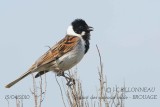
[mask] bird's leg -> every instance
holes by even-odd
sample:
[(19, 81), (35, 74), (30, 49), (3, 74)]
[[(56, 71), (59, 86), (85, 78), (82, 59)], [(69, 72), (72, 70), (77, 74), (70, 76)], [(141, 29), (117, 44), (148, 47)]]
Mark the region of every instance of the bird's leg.
[(69, 78), (69, 74), (67, 77), (64, 73), (64, 71), (60, 70), (57, 74), (57, 76), (62, 76), (66, 79), (67, 83), (66, 85), (71, 86), (75, 84), (75, 82), (74, 78), (70, 77)]
[(66, 77), (68, 76), (63, 75), (63, 78), (64, 76), (67, 81), (67, 84), (66, 85), (70, 86), (75, 85), (75, 79), (71, 77)]
[(75, 84), (75, 79), (71, 77), (65, 75), (64, 72), (65, 71), (60, 70), (57, 74), (57, 76), (62, 76), (66, 79), (67, 83), (66, 85), (71, 86)]
[(64, 71), (60, 70), (57, 74), (57, 76), (63, 76), (64, 75)]

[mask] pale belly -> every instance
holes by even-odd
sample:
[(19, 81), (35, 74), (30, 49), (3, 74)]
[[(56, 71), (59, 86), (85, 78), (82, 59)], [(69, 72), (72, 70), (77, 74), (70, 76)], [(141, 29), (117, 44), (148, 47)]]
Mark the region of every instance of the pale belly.
[(71, 68), (80, 62), (84, 55), (84, 53), (83, 49), (76, 49), (68, 53), (60, 58), (59, 59), (57, 62), (58, 62), (59, 68), (63, 71), (71, 69)]
[(74, 66), (80, 62), (84, 55), (84, 51), (85, 49), (83, 48), (85, 47), (79, 44), (79, 46), (78, 46), (74, 49), (61, 57), (55, 61), (50, 65), (53, 65), (49, 67), (49, 70), (56, 72), (58, 72), (60, 70), (61, 71), (65, 71), (70, 69)]

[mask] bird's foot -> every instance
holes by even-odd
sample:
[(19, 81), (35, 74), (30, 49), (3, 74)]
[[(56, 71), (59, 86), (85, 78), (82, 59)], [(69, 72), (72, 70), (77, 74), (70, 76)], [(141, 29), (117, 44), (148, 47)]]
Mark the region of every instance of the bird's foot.
[(70, 75), (66, 76), (63, 71), (59, 71), (57, 74), (57, 76), (63, 76), (66, 80), (67, 81), (66, 85), (70, 87), (73, 85), (75, 85), (75, 79), (69, 76)]
[(75, 85), (75, 79), (71, 77), (69, 77), (65, 75), (62, 76), (66, 79), (67, 83), (65, 84), (70, 87), (73, 85)]
[(66, 85), (70, 87), (73, 85), (75, 85), (75, 79), (73, 78), (69, 78), (67, 84)]

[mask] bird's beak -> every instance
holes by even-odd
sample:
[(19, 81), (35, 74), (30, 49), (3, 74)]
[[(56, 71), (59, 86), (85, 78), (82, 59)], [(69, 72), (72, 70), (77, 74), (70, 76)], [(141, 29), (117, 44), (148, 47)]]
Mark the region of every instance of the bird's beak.
[(93, 31), (95, 29), (93, 27), (89, 26), (88, 27), (88, 31)]

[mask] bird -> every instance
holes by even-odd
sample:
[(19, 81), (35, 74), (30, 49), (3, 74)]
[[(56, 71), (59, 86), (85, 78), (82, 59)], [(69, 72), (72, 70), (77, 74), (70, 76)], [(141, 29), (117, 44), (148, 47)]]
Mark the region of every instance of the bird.
[(65, 76), (64, 73), (66, 71), (70, 69), (79, 63), (84, 56), (88, 51), (90, 47), (90, 42), (89, 42), (91, 34), (90, 33), (92, 30), (93, 32), (93, 27), (87, 25), (87, 24), (84, 19), (78, 18), (76, 19), (74, 19), (68, 27), (66, 33), (65, 37), (58, 42), (52, 47), (49, 47), (49, 50), (46, 52), (34, 62), (32, 66), (23, 74), (18, 78), (11, 82), (4, 87), (9, 88), (11, 87), (30, 74), (37, 72), (36, 76), (35, 74), (35, 78), (36, 78), (50, 71), (53, 71), (58, 76), (63, 76), (66, 78), (71, 80), (71, 78)]

